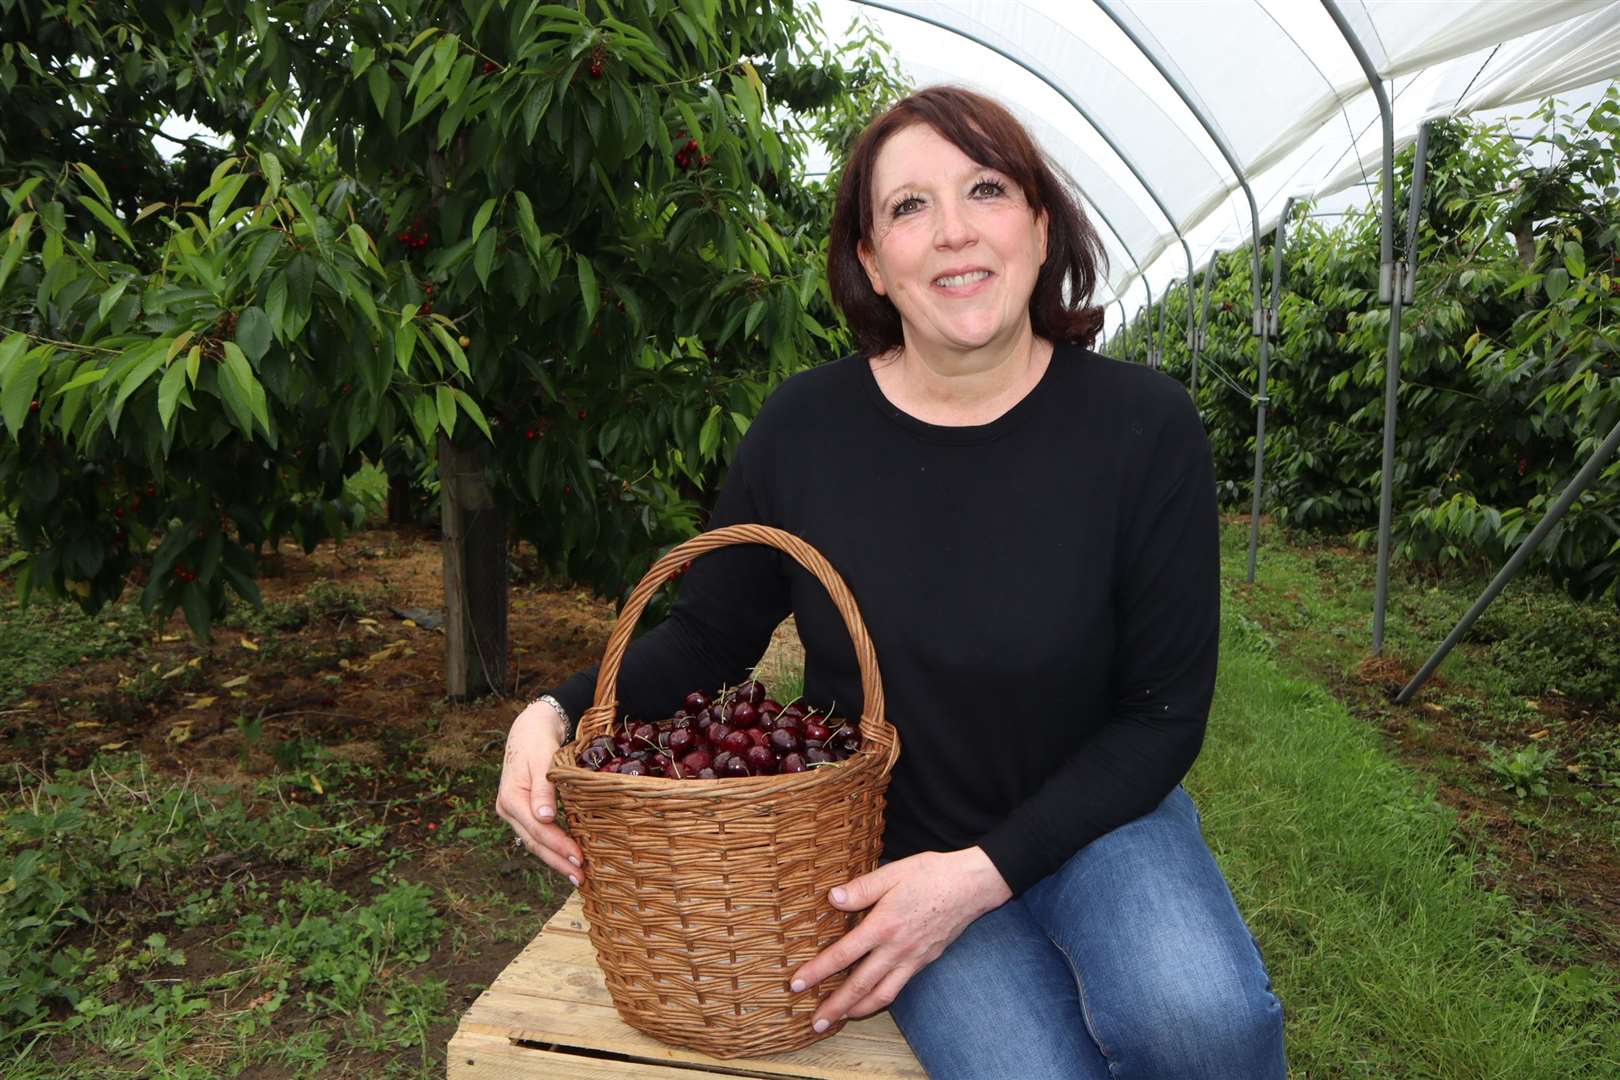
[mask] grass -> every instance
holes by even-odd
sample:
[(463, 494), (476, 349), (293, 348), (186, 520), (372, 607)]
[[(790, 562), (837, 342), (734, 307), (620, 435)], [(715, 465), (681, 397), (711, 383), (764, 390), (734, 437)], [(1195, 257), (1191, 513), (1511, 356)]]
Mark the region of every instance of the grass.
[[(10, 1080), (134, 1077), (211, 1078), (270, 1068), (276, 1076), (442, 1077), (443, 1049), (471, 985), (457, 967), (491, 946), (504, 956), (529, 938), (564, 895), (554, 874), (512, 859), (505, 829), (491, 815), (498, 763), (463, 771), (395, 770), (386, 775), (301, 746), (295, 764), (244, 789), (152, 775), (138, 754), (102, 755), (88, 768), (27, 777), (0, 798), (0, 1028), (0, 1072)], [(394, 795), (371, 799), (384, 781)], [(42, 1008), (65, 997), (70, 1007)]]
[(1276, 991), (1284, 1003), (1291, 1070), (1297, 1077), (1536, 1078), (1600, 1077), (1620, 1074), (1620, 1026), (1612, 1022), (1620, 995), (1620, 972), (1591, 966), (1551, 967), (1532, 962), (1521, 942), (1541, 931), (1504, 896), (1481, 888), (1474, 877), (1480, 851), (1458, 847), (1455, 814), (1436, 801), (1432, 787), (1389, 759), (1373, 733), (1322, 687), (1282, 673), (1274, 640), (1229, 603), (1222, 641), (1222, 666), (1207, 744), (1187, 783), (1202, 811), (1206, 834), (1266, 957)]
[[(1318, 678), (1342, 690), (1360, 687), (1360, 713), (1411, 728), (1413, 740), (1435, 742), (1434, 764), (1440, 776), (1469, 792), (1522, 791), (1527, 799), (1544, 783), (1551, 829), (1579, 830), (1620, 847), (1620, 725), (1613, 722), (1620, 714), (1620, 611), (1605, 600), (1578, 604), (1547, 580), (1526, 575), (1512, 582), (1407, 709), (1394, 708), (1366, 676), (1374, 592), (1374, 561), (1369, 554), (1331, 543), (1293, 542), (1272, 528), (1263, 535), (1255, 584), (1243, 584), (1248, 529), (1235, 521), (1222, 529), (1223, 561), (1232, 588), (1227, 601), (1279, 639), (1288, 670)], [(1494, 567), (1439, 572), (1397, 563), (1392, 568), (1384, 654), (1397, 687), (1424, 662), (1488, 583)], [(1442, 726), (1452, 745), (1443, 749), (1433, 737)]]

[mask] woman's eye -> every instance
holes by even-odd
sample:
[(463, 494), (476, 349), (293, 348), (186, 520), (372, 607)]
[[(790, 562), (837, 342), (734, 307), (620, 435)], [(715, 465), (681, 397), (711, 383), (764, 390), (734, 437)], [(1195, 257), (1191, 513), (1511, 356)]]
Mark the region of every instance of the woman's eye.
[(896, 217), (914, 211), (921, 205), (921, 200), (913, 196), (904, 198), (897, 202), (894, 206), (892, 212)]
[(973, 187), (973, 194), (977, 196), (993, 197), (1003, 194), (1005, 190), (1004, 186), (997, 182), (988, 180), (981, 180)]

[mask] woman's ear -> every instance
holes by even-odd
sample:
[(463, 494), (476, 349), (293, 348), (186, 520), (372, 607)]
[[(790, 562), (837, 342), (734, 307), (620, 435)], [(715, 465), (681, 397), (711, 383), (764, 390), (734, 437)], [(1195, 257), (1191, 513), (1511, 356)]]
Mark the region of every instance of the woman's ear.
[(1040, 257), (1037, 266), (1044, 266), (1048, 252), (1049, 217), (1044, 210), (1036, 213), (1035, 224), (1039, 239), (1039, 249)]
[(886, 296), (886, 289), (880, 273), (875, 254), (866, 240), (862, 239), (857, 244), (857, 255), (869, 279), (870, 284), (874, 292), (879, 296)]

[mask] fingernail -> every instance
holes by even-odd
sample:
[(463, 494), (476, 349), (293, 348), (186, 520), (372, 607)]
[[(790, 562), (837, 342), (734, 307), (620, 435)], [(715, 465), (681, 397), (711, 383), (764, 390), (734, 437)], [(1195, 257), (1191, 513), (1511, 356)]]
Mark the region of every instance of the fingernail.
[(831, 1024), (825, 1019), (818, 1019), (813, 1026), (813, 1030), (818, 1033), (825, 1032)]
[(847, 899), (847, 894), (842, 888), (834, 888), (831, 893), (831, 898), (834, 903), (841, 904), (845, 903)]
[(581, 863), (578, 858), (573, 856), (569, 856), (568, 860), (572, 865), (576, 867), (580, 867)]
[(801, 992), (806, 988), (805, 982), (801, 979), (796, 979), (791, 982), (790, 987), (791, 991), (796, 993)]
[(541, 818), (547, 818), (552, 817), (554, 812), (552, 807), (546, 806), (540, 806), (537, 811), (537, 816)]
[(570, 874), (568, 880), (577, 888), (580, 884), (579, 877)]

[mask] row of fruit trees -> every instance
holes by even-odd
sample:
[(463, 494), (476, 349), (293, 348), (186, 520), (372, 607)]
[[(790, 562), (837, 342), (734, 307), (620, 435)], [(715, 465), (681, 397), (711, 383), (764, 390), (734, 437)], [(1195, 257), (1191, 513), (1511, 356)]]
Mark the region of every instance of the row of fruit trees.
[[(1620, 420), (1620, 96), (1613, 87), (1591, 110), (1567, 116), (1551, 101), (1533, 110), (1538, 132), (1522, 141), (1502, 126), (1449, 119), (1432, 127), (1418, 245), (1416, 296), (1403, 315), (1395, 479), (1397, 553), (1409, 559), (1500, 565)], [(1378, 510), (1389, 310), (1378, 298), (1379, 224), (1376, 204), (1340, 219), (1314, 217), (1302, 203), (1287, 226), (1279, 336), (1268, 371), (1265, 509), (1288, 525), (1331, 533), (1359, 532), (1369, 545)], [(1251, 489), (1257, 349), (1249, 334), (1250, 254), (1246, 248), (1222, 255), (1211, 287), (1208, 344), (1203, 353), (1199, 395), (1226, 501), (1247, 508)], [(1536, 561), (1576, 596), (1620, 600), (1620, 461), (1612, 461), (1549, 536)], [(1163, 367), (1190, 380), (1191, 355), (1184, 330), (1190, 293), (1179, 286), (1164, 301)], [(1139, 320), (1109, 351), (1139, 358), (1146, 356), (1147, 320)], [(1412, 150), (1397, 159), (1397, 206), (1405, 206), (1411, 178)], [(1204, 283), (1200, 276), (1193, 315), (1202, 313)]]

